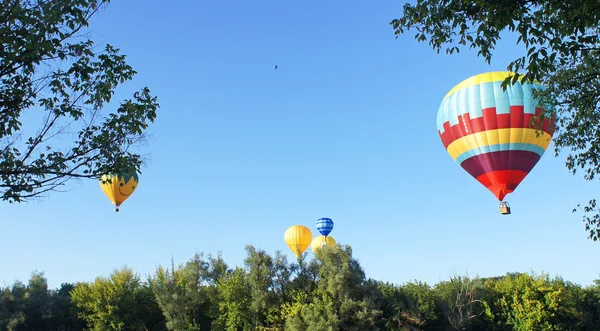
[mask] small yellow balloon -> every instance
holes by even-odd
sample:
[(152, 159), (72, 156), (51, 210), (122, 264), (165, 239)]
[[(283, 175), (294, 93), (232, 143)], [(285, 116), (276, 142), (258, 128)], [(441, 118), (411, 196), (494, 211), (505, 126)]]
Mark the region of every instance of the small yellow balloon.
[[(139, 179), (137, 174), (129, 175), (120, 175), (111, 174), (107, 175), (103, 175), (100, 181), (100, 185), (102, 189), (105, 194), (116, 207), (115, 210), (117, 213), (121, 204), (131, 196), (138, 186)], [(108, 179), (112, 181), (103, 183), (102, 182)]]
[(322, 236), (318, 236), (313, 239), (311, 244), (311, 248), (314, 254), (315, 252), (321, 248), (321, 247), (326, 245), (331, 247), (336, 245), (336, 242), (334, 238), (330, 236), (325, 237), (325, 236), (320, 235)]
[(287, 229), (284, 234), (284, 239), (286, 243), (295, 255), (299, 258), (308, 247), (310, 245), (312, 238), (312, 233), (309, 228), (301, 225), (296, 225)]

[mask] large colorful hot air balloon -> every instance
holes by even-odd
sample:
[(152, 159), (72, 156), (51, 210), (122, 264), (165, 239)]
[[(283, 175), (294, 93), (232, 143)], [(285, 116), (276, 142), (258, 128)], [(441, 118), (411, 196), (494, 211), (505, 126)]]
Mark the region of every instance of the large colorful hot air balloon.
[(303, 253), (309, 246), (312, 240), (312, 232), (307, 227), (300, 225), (294, 225), (286, 230), (284, 234), (284, 239), (287, 245), (299, 259)]
[(541, 114), (545, 111), (531, 93), (533, 89), (544, 89), (539, 83), (523, 83), (517, 82), (513, 85), (508, 85), (505, 92), (500, 85), (506, 77), (512, 76), (512, 72), (489, 72), (470, 77), (457, 85), (444, 97), (437, 114), (437, 129), (442, 142), (450, 156), (466, 171), (494, 194), (501, 203), (500, 207), (503, 214), (511, 214), (508, 205), (503, 200), (507, 194), (512, 193), (538, 162), (551, 142), (554, 126), (554, 119), (543, 119), (541, 133), (538, 137), (538, 130), (531, 123), (532, 117)]
[(318, 250), (323, 246), (327, 245), (328, 246), (335, 246), (336, 242), (334, 238), (330, 236), (324, 237), (326, 236), (318, 236), (313, 239), (311, 244), (311, 248), (314, 254)]
[[(131, 175), (127, 174), (123, 175), (123, 174), (118, 175), (112, 174), (102, 176), (100, 181), (100, 185), (103, 191), (113, 204), (116, 206), (115, 211), (118, 212), (121, 204), (132, 195), (135, 190), (137, 189), (139, 180), (138, 175), (135, 173)], [(111, 180), (110, 184), (109, 182), (101, 183), (110, 178)]]
[(329, 218), (321, 218), (317, 220), (316, 225), (316, 226), (318, 230), (323, 236), (327, 237), (332, 230), (334, 226), (334, 222)]

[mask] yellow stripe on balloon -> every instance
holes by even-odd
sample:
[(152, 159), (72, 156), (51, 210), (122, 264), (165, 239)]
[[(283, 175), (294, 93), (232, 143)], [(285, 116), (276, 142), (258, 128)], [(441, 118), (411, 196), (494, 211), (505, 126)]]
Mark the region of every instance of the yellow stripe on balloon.
[[(445, 95), (444, 99), (448, 98), (452, 94), (459, 90), (484, 83), (503, 81), (506, 77), (515, 75), (514, 73), (507, 71), (497, 71), (495, 72), (490, 72), (482, 74), (475, 75), (463, 81), (455, 86)], [(533, 83), (540, 84), (537, 80)], [(518, 78), (520, 80), (522, 76)]]
[[(465, 136), (454, 141), (448, 146), (447, 151), (454, 160), (461, 154), (470, 150), (485, 146), (491, 145), (517, 143), (523, 143), (536, 145), (546, 150), (550, 143), (551, 137), (548, 133), (539, 131), (531, 128), (505, 128), (503, 129), (489, 130), (476, 133)], [(538, 137), (538, 132), (541, 133)]]

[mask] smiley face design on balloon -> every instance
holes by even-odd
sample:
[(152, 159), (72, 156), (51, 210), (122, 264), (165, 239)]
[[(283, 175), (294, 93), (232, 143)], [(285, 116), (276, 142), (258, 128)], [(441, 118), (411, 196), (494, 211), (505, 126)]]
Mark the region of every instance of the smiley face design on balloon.
[[(138, 175), (134, 173), (135, 174), (118, 174), (120, 175), (111, 174), (102, 176), (100, 183), (101, 188), (105, 194), (116, 207), (115, 211), (119, 211), (120, 205), (132, 195), (138, 186), (139, 179)], [(106, 182), (109, 178), (111, 182)]]

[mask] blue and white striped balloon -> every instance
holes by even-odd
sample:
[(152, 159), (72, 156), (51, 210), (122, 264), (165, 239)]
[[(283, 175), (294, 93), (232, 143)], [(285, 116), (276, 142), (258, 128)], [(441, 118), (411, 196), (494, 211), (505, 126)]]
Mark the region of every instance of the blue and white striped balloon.
[(326, 236), (331, 232), (334, 226), (334, 222), (329, 218), (321, 218), (317, 220), (316, 225), (317, 228), (321, 235)]

